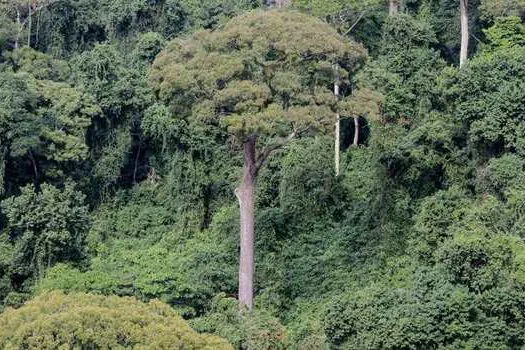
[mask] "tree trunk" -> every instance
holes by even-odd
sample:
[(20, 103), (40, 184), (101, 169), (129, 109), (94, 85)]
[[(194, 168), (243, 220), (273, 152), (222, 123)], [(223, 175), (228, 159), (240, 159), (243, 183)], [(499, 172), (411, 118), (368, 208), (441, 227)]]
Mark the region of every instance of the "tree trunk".
[(389, 0), (389, 15), (391, 16), (396, 15), (399, 11), (400, 5), (399, 0)]
[(28, 7), (28, 30), (27, 43), (28, 47), (31, 47), (31, 39), (32, 21), (32, 7), (31, 2), (29, 2)]
[(257, 175), (260, 168), (272, 152), (284, 146), (290, 141), (298, 135), (295, 129), (290, 135), (283, 140), (267, 146), (256, 156), (256, 149), (257, 135), (251, 135), (245, 139), (243, 143), (244, 153), (244, 166), (243, 177), (240, 185), (234, 190), (239, 203), (240, 211), (240, 251), (238, 300), (241, 307), (251, 310), (253, 306), (254, 292), (255, 258), (255, 192)]
[(291, 0), (267, 0), (267, 6), (272, 7), (278, 8), (282, 8), (288, 5), (290, 1)]
[(359, 138), (360, 127), (359, 120), (359, 116), (355, 116), (353, 117), (354, 121), (354, 129), (355, 129), (354, 133), (353, 146), (358, 146)]
[[(336, 113), (335, 128), (334, 154), (335, 170), (335, 175), (339, 177), (340, 171), (340, 117), (339, 113)], [(339, 99), (339, 83), (340, 85), (338, 67), (335, 67), (334, 92), (336, 99)]]
[(467, 0), (460, 0), (460, 11), (461, 33), (461, 37), (460, 60), (460, 67), (462, 67), (467, 60), (468, 54), (469, 35), (468, 12), (468, 5)]
[(335, 175), (338, 176), (340, 175), (340, 115), (336, 113), (335, 134), (334, 148), (335, 150), (334, 156), (335, 168)]
[(142, 140), (139, 140), (139, 143), (137, 153), (135, 159), (133, 175), (133, 184), (137, 184), (137, 175), (139, 158), (141, 150), (141, 146)]
[(21, 31), (21, 25), (22, 27), (21, 21), (21, 17), (19, 9), (17, 7), (16, 11), (17, 15), (17, 21), (18, 31), (15, 39), (14, 48), (17, 49), (19, 48), (19, 39)]
[(5, 147), (1, 147), (0, 145), (0, 195), (1, 197), (4, 193), (4, 181), (6, 164), (7, 148)]
[(28, 151), (30, 152), (28, 153), (31, 164), (33, 168), (34, 176), (34, 185), (37, 186), (38, 184), (38, 179), (39, 175), (37, 163), (32, 151)]
[(40, 20), (40, 14), (38, 14), (37, 19), (36, 28), (35, 43), (35, 47), (38, 47), (39, 41), (39, 36)]
[(240, 306), (252, 309), (253, 305), (254, 285), (254, 273), (255, 265), (254, 254), (255, 234), (254, 230), (255, 224), (255, 189), (257, 173), (256, 155), (255, 149), (257, 136), (250, 136), (244, 143), (244, 171), (242, 181), (240, 185), (235, 191), (239, 203), (240, 211), (240, 254), (239, 277), (239, 295), (238, 297)]

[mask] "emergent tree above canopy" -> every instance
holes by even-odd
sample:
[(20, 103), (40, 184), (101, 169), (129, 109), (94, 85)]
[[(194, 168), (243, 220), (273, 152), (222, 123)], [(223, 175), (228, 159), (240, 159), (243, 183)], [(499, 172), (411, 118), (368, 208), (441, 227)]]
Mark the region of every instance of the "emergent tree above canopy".
[[(170, 105), (172, 114), (185, 120), (191, 129), (201, 126), (225, 128), (244, 148), (244, 175), (236, 193), (241, 207), (241, 249), (239, 298), (241, 303), (251, 308), (253, 302), (254, 198), (255, 183), (258, 171), (272, 151), (279, 149), (292, 139), (306, 133), (327, 131), (334, 121), (334, 113), (337, 108), (337, 100), (332, 91), (335, 76), (333, 67), (339, 67), (338, 72), (343, 84), (348, 85), (348, 74), (367, 53), (362, 47), (340, 36), (334, 28), (318, 19), (297, 12), (276, 10), (267, 12), (253, 11), (235, 18), (225, 25), (221, 30), (197, 32), (187, 40), (174, 39), (156, 59), (151, 70), (150, 79), (159, 97)], [(257, 147), (258, 139), (263, 143), (264, 147)]]

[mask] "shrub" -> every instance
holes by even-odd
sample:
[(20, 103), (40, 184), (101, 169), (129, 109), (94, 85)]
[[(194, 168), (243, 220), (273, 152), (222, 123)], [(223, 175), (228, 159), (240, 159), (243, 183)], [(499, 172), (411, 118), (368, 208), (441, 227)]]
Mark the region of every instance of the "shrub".
[(70, 294), (57, 291), (37, 297), (18, 309), (7, 309), (0, 317), (0, 349), (56, 349), (61, 348), (104, 349), (207, 349), (212, 350), (233, 349), (226, 341), (218, 337), (209, 335), (200, 335), (191, 329), (179, 315), (167, 305), (158, 301), (152, 301), (146, 304), (129, 297), (108, 297), (76, 293)]
[(249, 312), (239, 313), (239, 305), (235, 299), (227, 297), (222, 293), (215, 297), (210, 308), (205, 316), (191, 321), (194, 328), (201, 332), (212, 332), (228, 339), (237, 349), (250, 350), (279, 350), (285, 348), (286, 340), (286, 336), (285, 329), (278, 320), (263, 309), (257, 309)]
[(84, 203), (85, 196), (70, 184), (61, 189), (48, 184), (42, 184), (38, 192), (31, 184), (22, 188), (20, 195), (7, 198), (0, 203), (0, 208), (6, 219), (6, 229), (0, 233), (0, 298), (4, 298), (9, 291), (26, 292), (28, 286), (37, 278), (42, 277), (45, 271), (57, 263), (68, 262), (78, 264), (84, 261), (85, 255), (84, 246), (85, 234), (91, 224), (88, 214), (88, 208)]

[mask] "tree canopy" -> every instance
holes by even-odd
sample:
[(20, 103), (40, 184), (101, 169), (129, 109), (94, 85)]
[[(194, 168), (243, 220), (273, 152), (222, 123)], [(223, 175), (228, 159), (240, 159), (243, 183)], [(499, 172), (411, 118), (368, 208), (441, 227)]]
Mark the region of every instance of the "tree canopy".
[(0, 348), (194, 348), (258, 350), (291, 349), (522, 349), (525, 345), (525, 229), (523, 211), (525, 200), (525, 5), (522, 0), (366, 0), (226, 0), (128, 0), (5, 0), (0, 5)]
[(209, 335), (199, 335), (188, 326), (168, 305), (158, 302), (142, 303), (131, 298), (107, 297), (84, 294), (66, 294), (59, 292), (53, 292), (36, 298), (19, 309), (7, 309), (0, 317), (0, 344), (6, 349), (32, 348), (47, 349), (54, 349), (63, 347), (120, 348), (193, 349), (232, 349), (224, 339)]
[(336, 102), (331, 92), (333, 78), (332, 65), (339, 64), (349, 71), (356, 69), (356, 62), (364, 57), (365, 51), (360, 45), (345, 41), (327, 24), (300, 13), (279, 11), (265, 12), (258, 11), (243, 15), (231, 21), (221, 30), (210, 32), (204, 31), (195, 33), (191, 39), (185, 41), (175, 40), (158, 56), (152, 67), (150, 79), (160, 98), (172, 106), (172, 113), (180, 117), (186, 117), (190, 127), (196, 123), (203, 122), (210, 126), (217, 125), (226, 127), (230, 133), (241, 139), (252, 134), (266, 135), (270, 138), (310, 129), (325, 129), (329, 123)]

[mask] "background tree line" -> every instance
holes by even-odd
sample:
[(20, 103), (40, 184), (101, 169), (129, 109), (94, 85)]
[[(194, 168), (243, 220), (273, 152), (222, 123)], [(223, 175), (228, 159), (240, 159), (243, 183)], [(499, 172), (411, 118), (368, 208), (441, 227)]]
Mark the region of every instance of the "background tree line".
[[(17, 328), (17, 318), (32, 312), (34, 329), (46, 329), (33, 308), (44, 302), (69, 305), (56, 317), (66, 324), (80, 308), (102, 307), (103, 298), (74, 293), (88, 306), (77, 305), (59, 291), (108, 295), (107, 303), (124, 303), (130, 314), (158, 307), (111, 298), (131, 296), (143, 301), (160, 299), (187, 320), (195, 331), (220, 335), (237, 349), (518, 349), (525, 346), (524, 168), (525, 164), (525, 3), (521, 0), (406, 0), (402, 1), (302, 0), (280, 2), (167, 0), (163, 1), (50, 0), (8, 1), (0, 3), (0, 308), (17, 307), (36, 296), (32, 304), (0, 314), (0, 325)], [(230, 347), (219, 338), (194, 334), (170, 311), (161, 311), (164, 318), (144, 321), (143, 328), (171, 322), (190, 338), (187, 343)], [(255, 253), (240, 268), (252, 273), (244, 290), (254, 294), (239, 296), (239, 226), (249, 235), (248, 251)], [(0, 333), (0, 345), (31, 344), (27, 333)], [(123, 339), (121, 346), (139, 346), (153, 340), (108, 332), (108, 339)], [(79, 333), (78, 344), (105, 345)], [(114, 320), (128, 320), (108, 308), (100, 312)], [(240, 314), (237, 299), (254, 309)], [(60, 310), (51, 306), (42, 312), (44, 319)]]

